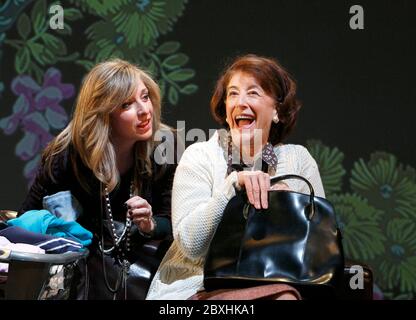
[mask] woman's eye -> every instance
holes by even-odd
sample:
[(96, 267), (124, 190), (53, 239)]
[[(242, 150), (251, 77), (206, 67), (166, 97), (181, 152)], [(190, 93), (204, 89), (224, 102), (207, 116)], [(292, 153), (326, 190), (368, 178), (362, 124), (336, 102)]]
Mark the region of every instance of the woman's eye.
[(228, 96), (233, 96), (237, 95), (237, 92), (235, 91), (230, 91), (228, 94)]
[(146, 94), (142, 96), (142, 100), (146, 102), (147, 101), (148, 101), (150, 97), (149, 98), (149, 94)]
[(122, 109), (126, 109), (130, 107), (131, 103), (132, 102), (125, 102), (127, 103), (123, 103), (121, 106)]
[(251, 95), (255, 95), (259, 96), (259, 93), (256, 91), (250, 91), (249, 94)]

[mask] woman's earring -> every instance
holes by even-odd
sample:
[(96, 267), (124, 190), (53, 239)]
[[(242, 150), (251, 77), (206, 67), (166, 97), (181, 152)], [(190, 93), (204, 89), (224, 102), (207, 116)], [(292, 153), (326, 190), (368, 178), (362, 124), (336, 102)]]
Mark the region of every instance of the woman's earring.
[(276, 110), (275, 113), (272, 119), (272, 120), (276, 125), (279, 121), (278, 115)]

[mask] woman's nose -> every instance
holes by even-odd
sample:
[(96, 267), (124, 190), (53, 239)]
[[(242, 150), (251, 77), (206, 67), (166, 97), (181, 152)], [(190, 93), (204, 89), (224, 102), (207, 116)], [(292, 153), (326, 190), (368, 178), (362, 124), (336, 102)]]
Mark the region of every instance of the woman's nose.
[(136, 107), (137, 113), (139, 116), (144, 115), (148, 113), (149, 113), (149, 107), (142, 103), (138, 102), (137, 101)]
[(238, 106), (246, 106), (248, 105), (247, 100), (247, 96), (244, 94), (240, 94), (239, 96), (238, 94), (237, 105)]
[(240, 94), (237, 99), (237, 105), (235, 106), (242, 107), (248, 107), (248, 100), (246, 95), (244, 94)]

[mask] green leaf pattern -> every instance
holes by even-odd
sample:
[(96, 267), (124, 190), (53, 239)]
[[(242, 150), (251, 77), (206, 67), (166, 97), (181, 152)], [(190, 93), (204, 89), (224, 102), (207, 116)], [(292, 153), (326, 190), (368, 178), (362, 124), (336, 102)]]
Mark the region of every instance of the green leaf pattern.
[[(413, 298), (416, 292), (416, 172), (414, 168), (400, 163), (396, 156), (385, 152), (375, 152), (371, 154), (369, 160), (359, 159), (354, 163), (349, 173), (343, 166), (344, 154), (337, 148), (331, 148), (316, 140), (308, 140), (307, 145), (308, 149), (317, 162), (327, 196), (334, 206), (337, 214), (337, 218), (343, 237), (343, 243), (346, 257), (367, 263), (374, 271), (375, 282), (380, 286), (385, 298), (392, 299), (404, 299)], [(343, 186), (343, 177), (349, 174), (349, 186)]]
[(190, 95), (196, 92), (198, 88), (197, 84), (189, 83), (195, 76), (195, 70), (186, 66), (190, 60), (187, 55), (179, 51), (181, 43), (174, 41), (167, 41), (161, 44), (157, 43), (159, 37), (172, 29), (173, 22), (181, 15), (184, 9), (185, 0), (173, 0), (169, 1), (159, 0), (144, 0), (140, 1), (115, 1), (109, 4), (86, 1), (73, 1), (74, 4), (85, 10), (96, 9), (95, 14), (101, 18), (86, 29), (87, 38), (89, 42), (85, 48), (84, 59), (79, 59), (76, 63), (88, 69), (92, 66), (84, 61), (89, 60), (96, 63), (112, 57), (122, 58), (136, 63), (147, 70), (158, 79), (162, 95), (167, 98), (166, 102), (176, 106), (179, 102), (180, 95)]
[[(48, 18), (48, 6), (46, 0), (39, 0), (34, 2), (29, 15), (23, 12), (17, 21), (17, 29), (20, 39), (6, 39), (5, 42), (17, 50), (14, 63), (17, 74), (27, 74), (34, 77), (39, 82), (41, 82), (43, 73), (46, 67), (63, 61), (68, 62), (73, 61), (80, 55), (76, 52), (68, 55), (67, 47), (64, 40), (59, 37), (61, 34), (70, 35), (72, 32), (69, 25), (65, 23), (65, 28), (57, 31), (50, 29)], [(77, 9), (68, 9), (68, 20), (75, 20), (82, 17), (81, 12)]]

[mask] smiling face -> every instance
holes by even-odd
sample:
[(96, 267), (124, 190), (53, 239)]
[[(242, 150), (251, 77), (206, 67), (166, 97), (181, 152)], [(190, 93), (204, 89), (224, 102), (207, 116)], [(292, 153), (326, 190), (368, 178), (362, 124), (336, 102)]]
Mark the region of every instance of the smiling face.
[(261, 142), (263, 146), (268, 140), (272, 120), (276, 112), (275, 102), (273, 98), (266, 93), (255, 78), (249, 74), (241, 72), (236, 72), (231, 78), (226, 89), (226, 120), (231, 130), (233, 141), (236, 145), (241, 145), (243, 148), (254, 143), (255, 135), (261, 135)]
[(153, 106), (149, 94), (149, 90), (141, 80), (139, 80), (136, 92), (132, 98), (116, 108), (110, 115), (110, 120), (112, 132), (112, 139), (113, 143), (127, 143), (129, 142), (134, 143), (137, 141), (144, 141), (151, 138), (153, 130), (152, 126)]

